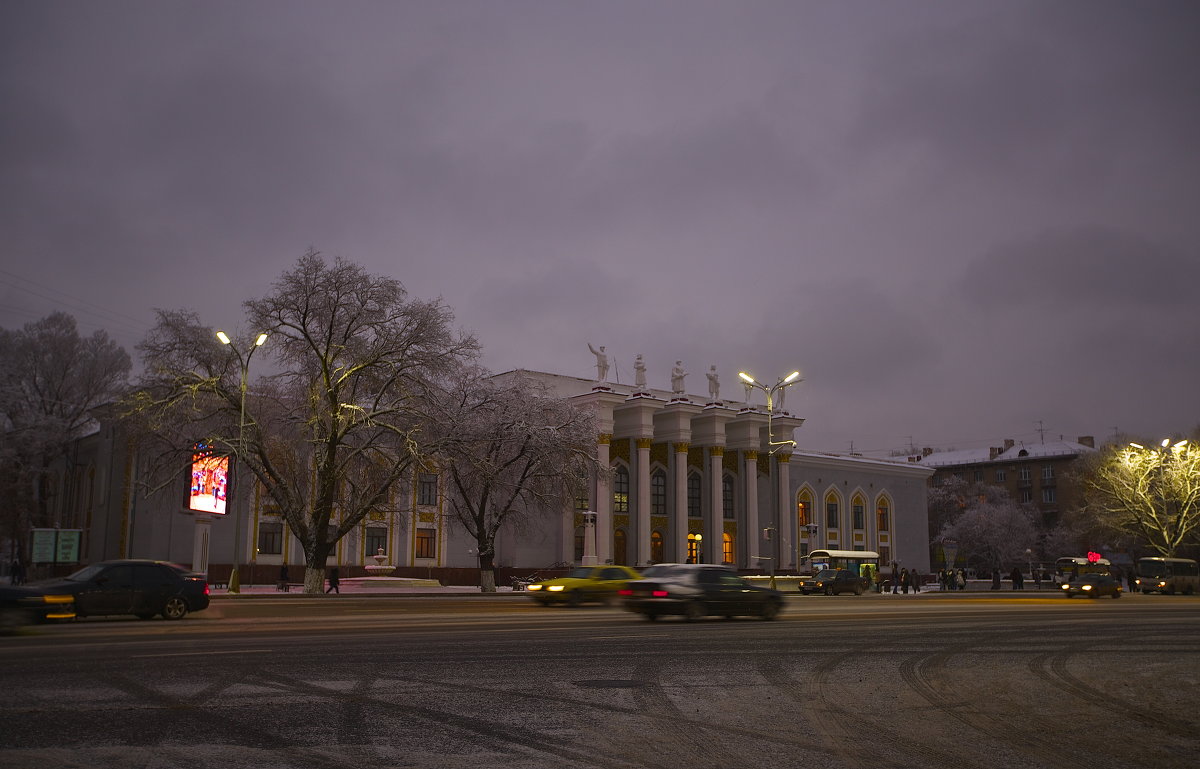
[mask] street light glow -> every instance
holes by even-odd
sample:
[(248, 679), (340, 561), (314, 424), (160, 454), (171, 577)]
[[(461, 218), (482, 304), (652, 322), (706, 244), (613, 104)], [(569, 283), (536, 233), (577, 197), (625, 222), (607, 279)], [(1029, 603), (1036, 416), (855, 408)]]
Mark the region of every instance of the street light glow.
[(255, 346), (260, 346), (264, 344), (267, 339), (268, 335), (266, 332), (261, 332), (258, 336), (255, 341)]
[(800, 373), (797, 369), (787, 376), (782, 382), (786, 384), (791, 382), (795, 379), (800, 376)]
[(739, 371), (738, 376), (745, 381), (753, 385), (757, 385), (758, 384), (754, 378), (744, 372)]
[(221, 331), (217, 331), (216, 334), (217, 337), (222, 344), (229, 345), (231, 342), (231, 340), (225, 332)]
[(1165, 438), (1161, 441), (1161, 445), (1164, 449), (1165, 448), (1169, 445), (1170, 441), (1169, 438)]
[(1130, 442), (1129, 445), (1130, 447), (1135, 448), (1140, 450), (1145, 448), (1141, 444)]

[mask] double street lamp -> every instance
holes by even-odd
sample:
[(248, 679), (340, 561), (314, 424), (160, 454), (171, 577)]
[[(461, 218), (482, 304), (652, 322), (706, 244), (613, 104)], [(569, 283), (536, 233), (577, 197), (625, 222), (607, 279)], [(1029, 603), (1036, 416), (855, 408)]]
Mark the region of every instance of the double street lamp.
[[(265, 331), (259, 334), (244, 356), (232, 342), (231, 338), (224, 331), (217, 331), (216, 335), (220, 342), (232, 349), (240, 364), (240, 406), (238, 439), (235, 452), (239, 462), (238, 472), (235, 476), (235, 484), (242, 474), (243, 468), (246, 467), (244, 445), (245, 421), (245, 405), (247, 389), (249, 364), (254, 352), (266, 342), (268, 335)], [(232, 498), (234, 517), (234, 537), (233, 564), (228, 583), (228, 592), (240, 593), (240, 578), (239, 574), (241, 555), (242, 523), (241, 506)]]
[[(737, 373), (746, 385), (748, 394), (750, 389), (760, 389), (766, 394), (768, 439), (768, 454), (773, 455), (783, 446), (795, 447), (795, 440), (774, 441), (773, 422), (775, 395), (782, 392), (786, 387), (801, 382), (799, 370), (795, 370), (781, 379), (774, 385), (769, 387), (757, 381), (749, 374), (743, 371)], [(772, 543), (771, 547), (772, 555), (765, 558), (771, 562), (771, 580), (773, 586), (776, 568), (780, 554), (780, 543), (779, 499), (778, 476), (772, 473), (772, 502), (771, 525), (763, 530)]]

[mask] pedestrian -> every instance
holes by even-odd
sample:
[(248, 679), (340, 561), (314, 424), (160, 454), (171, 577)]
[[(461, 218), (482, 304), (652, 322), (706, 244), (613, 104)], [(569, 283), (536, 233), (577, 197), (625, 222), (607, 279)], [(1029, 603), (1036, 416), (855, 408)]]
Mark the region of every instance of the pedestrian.
[(910, 577), (912, 585), (913, 593), (915, 594), (920, 592), (920, 576), (915, 569), (910, 572)]
[(998, 568), (993, 571), (992, 576), (992, 590), (1001, 590), (1001, 575)]
[(285, 562), (281, 565), (277, 590), (283, 592), (290, 592), (288, 568)]
[(340, 595), (339, 578), (339, 568), (335, 566), (329, 570), (328, 577), (328, 583), (329, 585), (326, 591), (326, 594), (333, 592)]
[(20, 559), (14, 559), (11, 565), (10, 581), (12, 585), (21, 585), (25, 583), (24, 566)]
[(907, 568), (902, 568), (900, 578), (901, 588), (902, 594), (907, 594), (909, 591), (910, 575)]
[(1012, 584), (1012, 590), (1023, 590), (1022, 575), (1018, 567), (1014, 567), (1010, 573), (1010, 577)]
[(966, 586), (966, 579), (964, 570), (959, 569), (957, 575), (957, 590), (965, 590)]
[(890, 576), (891, 588), (891, 594), (898, 594), (899, 588), (899, 578), (900, 576), (893, 564), (893, 570)]

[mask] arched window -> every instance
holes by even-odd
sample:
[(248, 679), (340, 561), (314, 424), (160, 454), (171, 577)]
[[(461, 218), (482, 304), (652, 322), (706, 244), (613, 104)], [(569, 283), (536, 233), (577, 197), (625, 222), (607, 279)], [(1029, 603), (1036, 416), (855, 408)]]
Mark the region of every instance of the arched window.
[(811, 522), (810, 518), (811, 512), (811, 498), (807, 491), (801, 491), (797, 496), (797, 500), (796, 504), (798, 524), (801, 526), (806, 526)]
[(620, 565), (628, 565), (627, 552), (627, 537), (624, 529), (619, 528), (614, 531), (614, 552), (613, 563)]
[(660, 469), (654, 471), (651, 476), (651, 515), (663, 516), (667, 514), (666, 499), (666, 475), (664, 471)]
[(853, 528), (857, 530), (863, 530), (865, 527), (865, 501), (860, 495), (855, 495), (852, 500), (852, 520)]
[(650, 560), (654, 563), (661, 563), (664, 559), (664, 539), (661, 532), (656, 530), (651, 533), (650, 546)]
[(836, 530), (840, 527), (838, 522), (840, 511), (839, 500), (835, 494), (830, 493), (825, 497), (826, 517), (826, 528), (830, 530)]
[(731, 533), (725, 532), (722, 537), (722, 542), (723, 562), (726, 564), (734, 564), (734, 539)]
[(613, 513), (629, 513), (629, 494), (630, 482), (628, 470), (623, 465), (618, 465), (615, 469), (613, 481)]
[(735, 486), (733, 477), (729, 475), (724, 475), (722, 481), (722, 501), (723, 517), (726, 519), (735, 519), (734, 494), (734, 488)]
[(687, 508), (689, 517), (701, 517), (701, 506), (702, 484), (700, 473), (690, 473), (687, 479)]
[(687, 539), (687, 563), (700, 563), (702, 535), (694, 533), (689, 533)]
[(877, 531), (882, 532), (889, 531), (890, 520), (890, 512), (887, 499), (881, 498), (877, 504)]

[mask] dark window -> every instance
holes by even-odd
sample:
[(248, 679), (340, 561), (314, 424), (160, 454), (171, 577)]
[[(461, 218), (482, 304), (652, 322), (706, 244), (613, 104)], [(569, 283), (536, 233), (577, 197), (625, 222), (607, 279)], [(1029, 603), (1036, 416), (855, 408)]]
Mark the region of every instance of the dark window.
[(666, 475), (662, 470), (656, 470), (651, 477), (651, 509), (652, 515), (666, 515)]
[(722, 480), (722, 501), (723, 517), (726, 519), (735, 519), (734, 496), (734, 480), (729, 476), (724, 476)]
[(258, 541), (258, 550), (259, 554), (276, 555), (282, 554), (283, 527), (281, 522), (261, 522), (259, 526)]
[(689, 517), (701, 517), (701, 477), (697, 474), (692, 473), (687, 477), (687, 508)]
[(838, 524), (839, 508), (836, 500), (827, 500), (826, 505), (826, 529), (838, 529)]
[(630, 480), (628, 470), (622, 466), (618, 466), (615, 471), (613, 483), (613, 513), (629, 513), (629, 500)]
[(168, 568), (155, 564), (139, 564), (134, 566), (134, 577), (139, 588), (168, 586), (173, 585), (178, 581), (178, 577), (173, 574)]
[(387, 541), (387, 530), (383, 527), (373, 526), (366, 529), (365, 544), (366, 555), (368, 558), (376, 554), (382, 549), (387, 555), (386, 545)]
[(415, 544), (416, 548), (415, 557), (420, 558), (436, 558), (436, 531), (432, 529), (417, 529)]
[(1052, 487), (1042, 489), (1042, 498), (1043, 503), (1056, 503), (1056, 489)]
[(861, 502), (857, 501), (853, 505), (852, 509), (853, 519), (853, 528), (858, 529), (865, 529), (865, 519), (864, 506)]
[(996, 469), (995, 472), (995, 482), (1000, 483), (1006, 482), (1006, 470), (1002, 469)]
[(438, 479), (436, 474), (430, 473), (420, 473), (418, 482), (417, 504), (425, 506), (436, 506), (438, 502)]

